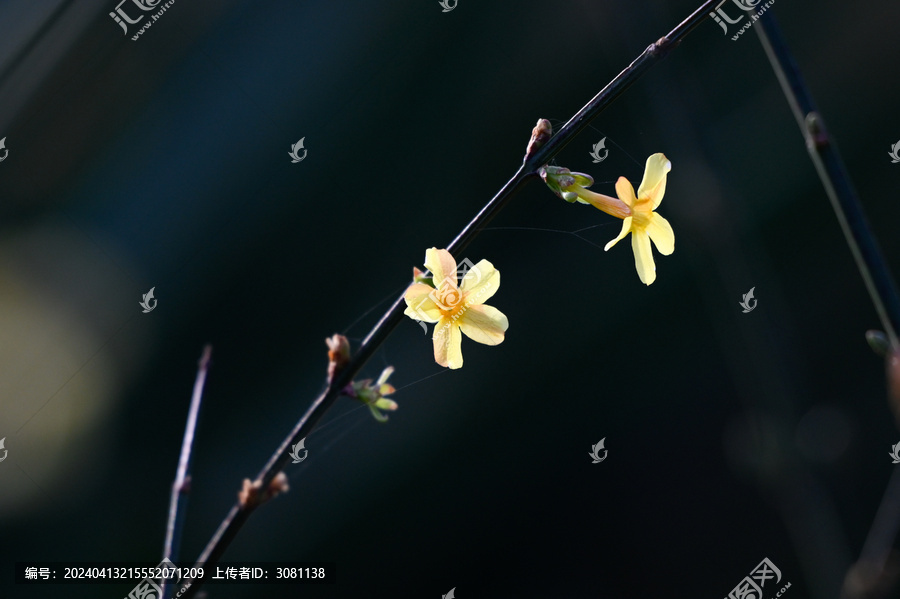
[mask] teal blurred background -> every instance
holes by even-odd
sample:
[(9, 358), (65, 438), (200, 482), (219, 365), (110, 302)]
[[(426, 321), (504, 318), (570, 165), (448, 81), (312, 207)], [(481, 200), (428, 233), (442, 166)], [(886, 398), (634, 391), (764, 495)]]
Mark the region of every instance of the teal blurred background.
[[(124, 597), (132, 585), (30, 587), (12, 584), (15, 561), (159, 561), (168, 503), (198, 358), (205, 342), (214, 350), (196, 442), (182, 561), (194, 560), (234, 502), (243, 477), (253, 478), (325, 383), (326, 336), (344, 332), (356, 347), (433, 247), (444, 247), (516, 170), (538, 117), (560, 126), (642, 51), (701, 4), (683, 1), (460, 2), (445, 14), (436, 0), (410, 2), (178, 0), (135, 42), (109, 17), (116, 1), (0, 2), (0, 133), (10, 154), (0, 165), (0, 436), (10, 454), (0, 467), (0, 597)], [(310, 458), (286, 470), (292, 490), (257, 511), (225, 555), (232, 561), (336, 561), (338, 585), (301, 587), (208, 586), (211, 599), (279, 595), (318, 597), (398, 596), (519, 597), (615, 598), (675, 595), (724, 596), (766, 556), (779, 567), (793, 599), (837, 597), (847, 568), (857, 559), (892, 470), (888, 451), (900, 438), (886, 399), (883, 362), (865, 345), (864, 332), (880, 325), (785, 100), (753, 30), (734, 41), (708, 20), (559, 154), (554, 163), (593, 175), (595, 192), (610, 194), (619, 175), (638, 185), (647, 155), (663, 151), (673, 164), (660, 212), (675, 228), (676, 251), (656, 258), (658, 279), (650, 288), (639, 282), (628, 242), (603, 251), (622, 223), (588, 206), (566, 204), (534, 180), (458, 259), (489, 259), (502, 273), (502, 286), (490, 302), (510, 318), (507, 339), (495, 348), (463, 340), (464, 368), (450, 373), (434, 364), (430, 340), (413, 321), (404, 321), (362, 373), (372, 379), (391, 364), (399, 409), (384, 426), (353, 400), (342, 398), (306, 442)], [(900, 135), (896, 40), (900, 6), (890, 1), (804, 3), (780, 0), (773, 10), (846, 161), (880, 243), (895, 273), (900, 265), (900, 167), (887, 154)], [(598, 465), (586, 454), (602, 437), (610, 454)], [(604, 136), (609, 158), (595, 165), (588, 152)], [(137, 303), (152, 286), (159, 306), (145, 315)], [(737, 303), (752, 286), (759, 306), (745, 315)], [(295, 165), (286, 154), (301, 137), (309, 155)]]

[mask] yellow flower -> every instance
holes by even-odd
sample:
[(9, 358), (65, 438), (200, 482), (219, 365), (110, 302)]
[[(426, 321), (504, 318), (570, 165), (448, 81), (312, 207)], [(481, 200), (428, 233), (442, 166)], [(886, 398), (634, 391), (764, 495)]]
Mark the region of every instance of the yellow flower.
[[(416, 281), (405, 292), (406, 309), (405, 314), (416, 320), (432, 323), (436, 323), (433, 335), (435, 361), (442, 366), (457, 369), (464, 365), (461, 350), (461, 332), (476, 342), (488, 345), (497, 345), (503, 341), (508, 327), (507, 317), (497, 309), (483, 304), (498, 290), (500, 283), (500, 274), (488, 260), (482, 260), (474, 265), (464, 260), (469, 267), (464, 273), (458, 271), (456, 261), (446, 249), (429, 248), (426, 252), (425, 265), (431, 273), (433, 286)], [(462, 283), (458, 285), (459, 274), (463, 274)]]
[(590, 204), (603, 211), (624, 221), (619, 235), (605, 246), (606, 251), (631, 232), (637, 272), (642, 282), (649, 286), (656, 278), (656, 270), (650, 243), (651, 239), (661, 254), (670, 255), (674, 250), (674, 233), (668, 221), (654, 211), (660, 205), (665, 192), (667, 174), (671, 169), (671, 162), (660, 152), (647, 158), (643, 179), (636, 195), (630, 181), (624, 177), (619, 178), (615, 186), (618, 199), (584, 189), (594, 182), (589, 176), (581, 173), (573, 173), (558, 167), (545, 167), (539, 172), (548, 186), (564, 199)]

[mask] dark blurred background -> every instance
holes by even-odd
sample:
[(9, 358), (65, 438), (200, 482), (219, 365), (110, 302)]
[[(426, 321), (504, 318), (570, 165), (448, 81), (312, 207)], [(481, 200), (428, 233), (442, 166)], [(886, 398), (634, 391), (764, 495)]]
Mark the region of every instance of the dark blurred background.
[[(517, 169), (536, 119), (549, 118), (557, 128), (641, 52), (700, 5), (689, 0), (476, 2), (464, 0), (446, 14), (436, 0), (395, 2), (178, 0), (135, 41), (110, 16), (118, 0), (0, 2), (0, 133), (10, 154), (0, 165), (0, 434), (9, 453), (0, 466), (0, 597), (124, 597), (133, 585), (31, 587), (12, 584), (14, 561), (159, 561), (167, 508), (198, 358), (207, 341), (214, 349), (196, 443), (181, 561), (192, 562), (235, 500), (242, 478), (253, 478), (324, 384), (327, 336), (342, 331), (356, 346), (406, 284), (429, 246), (444, 247)], [(777, 565), (793, 599), (837, 597), (846, 569), (857, 559), (891, 473), (890, 447), (900, 439), (886, 400), (883, 360), (869, 350), (863, 333), (880, 325), (791, 114), (753, 29), (734, 41), (708, 20), (559, 154), (555, 163), (592, 174), (597, 192), (610, 194), (619, 175), (638, 185), (647, 155), (663, 151), (674, 165), (660, 211), (675, 229), (676, 252), (656, 258), (658, 280), (648, 288), (638, 280), (628, 240), (603, 253), (622, 223), (590, 207), (564, 203), (535, 180), (459, 258), (488, 259), (502, 272), (502, 286), (490, 302), (510, 318), (507, 339), (495, 348), (463, 339), (464, 368), (450, 372), (434, 364), (430, 338), (411, 320), (404, 321), (362, 373), (374, 379), (390, 363), (400, 409), (379, 425), (362, 405), (342, 398), (306, 442), (309, 459), (287, 469), (291, 490), (256, 512), (226, 554), (228, 560), (336, 561), (338, 585), (301, 587), (208, 586), (209, 597), (351, 596), (484, 597), (629, 598), (671, 596), (724, 597), (765, 557)], [(900, 8), (895, 2), (778, 1), (774, 11), (846, 161), (893, 271), (900, 267), (897, 190), (900, 168), (887, 154), (900, 135), (895, 38)], [(587, 453), (603, 437), (609, 458), (594, 465)], [(595, 165), (588, 152), (604, 136), (609, 156)], [(138, 304), (152, 286), (159, 306), (145, 315)], [(759, 306), (745, 315), (738, 304), (752, 286)], [(308, 156), (294, 165), (287, 152), (302, 137)]]

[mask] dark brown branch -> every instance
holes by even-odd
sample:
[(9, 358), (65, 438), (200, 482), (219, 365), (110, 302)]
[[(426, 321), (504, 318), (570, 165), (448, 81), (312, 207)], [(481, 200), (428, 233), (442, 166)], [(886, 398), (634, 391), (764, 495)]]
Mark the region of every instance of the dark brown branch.
[(760, 18), (756, 31), (804, 137), (809, 154), (834, 210), (854, 259), (893, 349), (900, 350), (897, 334), (900, 329), (900, 297), (883, 255), (869, 226), (862, 206), (833, 138), (829, 134), (821, 115), (816, 109), (810, 93), (771, 12), (767, 10)]
[[(706, 18), (717, 0), (708, 0), (668, 34), (649, 46), (643, 53), (613, 79), (554, 135), (527, 155), (522, 165), (513, 176), (445, 249), (457, 257), (503, 208), (531, 177), (536, 177), (537, 169), (548, 162), (567, 145), (597, 116), (645, 73), (653, 65), (666, 56), (695, 28)], [(258, 475), (262, 487), (266, 488), (277, 473), (281, 471), (289, 459), (290, 448), (308, 435), (341, 393), (401, 321), (406, 306), (402, 294), (385, 313), (326, 391), (316, 398)], [(231, 509), (198, 559), (195, 565), (209, 567), (218, 561), (252, 511), (236, 504)], [(181, 598), (188, 599), (201, 587), (199, 583), (192, 585)]]
[[(900, 349), (897, 333), (900, 328), (900, 297), (883, 255), (869, 226), (862, 206), (833, 138), (829, 134), (821, 115), (817, 112), (810, 92), (771, 12), (767, 10), (760, 19), (756, 31), (806, 142), (807, 149), (834, 210), (854, 259), (887, 335), (891, 350), (888, 360), (888, 384), (892, 391), (895, 384), (891, 361)], [(900, 471), (894, 470), (858, 560), (847, 573), (842, 594), (845, 598), (885, 596), (897, 579), (897, 559), (890, 556), (900, 525)]]

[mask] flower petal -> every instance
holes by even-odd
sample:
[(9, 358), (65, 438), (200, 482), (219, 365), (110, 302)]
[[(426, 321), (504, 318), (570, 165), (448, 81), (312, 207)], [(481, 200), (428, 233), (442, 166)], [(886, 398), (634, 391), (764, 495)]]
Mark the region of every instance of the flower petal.
[(672, 254), (674, 250), (674, 232), (669, 222), (662, 216), (654, 212), (651, 216), (649, 223), (645, 230), (661, 254), (666, 255)]
[(508, 327), (508, 319), (502, 312), (490, 306), (473, 305), (459, 318), (459, 326), (462, 332), (471, 339), (477, 342), (488, 345), (497, 345), (504, 340), (504, 334)]
[(434, 289), (428, 285), (420, 283), (413, 283), (407, 290), (404, 297), (408, 307), (403, 313), (413, 319), (431, 323), (437, 322), (441, 317), (441, 312), (439, 308), (435, 303), (431, 296)]
[[(394, 366), (389, 366), (383, 370), (380, 376), (377, 380), (376, 385), (384, 385), (387, 381), (389, 377), (393, 374), (394, 370)], [(381, 395), (385, 395), (389, 393), (382, 392)]]
[(649, 236), (645, 232), (639, 231), (634, 231), (632, 237), (632, 246), (635, 258), (635, 263), (637, 271), (641, 280), (645, 285), (649, 285), (654, 282), (656, 277), (655, 268)]
[(434, 328), (433, 340), (435, 360), (439, 365), (455, 369), (462, 367), (463, 363), (463, 359), (461, 351), (461, 335), (458, 323), (453, 321), (449, 318), (444, 317)]
[(375, 407), (381, 410), (385, 410), (394, 411), (398, 409), (398, 404), (394, 401), (390, 399), (386, 398), (380, 398), (374, 403)]
[(625, 237), (631, 230), (631, 228), (633, 217), (626, 217), (623, 221), (623, 225), (618, 237), (611, 241), (606, 244), (604, 250), (607, 251), (612, 247), (619, 241)]
[(377, 421), (382, 422), (387, 422), (389, 418), (380, 412), (376, 405), (372, 404), (368, 404), (371, 413)]
[(457, 283), (457, 268), (456, 261), (446, 249), (431, 248), (426, 250), (425, 265), (433, 275), (434, 287), (440, 289), (445, 279), (452, 279), (454, 288)]
[(633, 187), (629, 180), (624, 177), (619, 177), (616, 183), (615, 187), (618, 198), (630, 208), (635, 206), (636, 198)]
[(471, 268), (469, 270), (463, 278), (461, 289), (464, 293), (467, 305), (478, 305), (483, 303), (493, 296), (499, 288), (500, 284), (500, 274), (490, 262), (483, 259)]
[(661, 153), (657, 153), (650, 156), (647, 160), (643, 179), (638, 191), (638, 198), (651, 199), (653, 209), (657, 208), (662, 200), (665, 192), (667, 174), (671, 169), (671, 162)]

